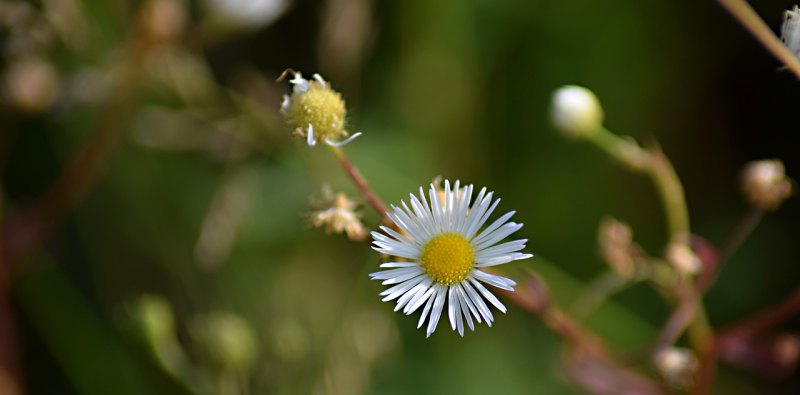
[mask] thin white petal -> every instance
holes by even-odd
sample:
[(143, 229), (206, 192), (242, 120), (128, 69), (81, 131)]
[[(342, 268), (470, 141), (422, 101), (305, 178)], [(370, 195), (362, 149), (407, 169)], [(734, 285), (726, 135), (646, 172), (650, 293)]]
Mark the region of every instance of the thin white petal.
[(468, 281), (463, 281), (462, 285), (467, 294), (474, 305), (482, 315), (487, 324), (487, 325), (491, 327), (493, 320), (493, 315), (481, 296), (479, 295)]
[(473, 239), (473, 243), (476, 245), (481, 243), (485, 237), (489, 236), (495, 230), (504, 224), (514, 215), (515, 211), (512, 211), (505, 214), (496, 220)]
[(441, 315), (444, 304), (446, 297), (447, 291), (447, 287), (437, 284), (438, 287), (436, 297), (431, 310), (431, 314), (426, 332), (428, 338), (434, 332), (436, 328)]
[(362, 132), (359, 132), (355, 133), (349, 137), (341, 141), (336, 142), (326, 138), (325, 142), (327, 145), (335, 147), (340, 147), (349, 143), (355, 139), (363, 134)]
[(471, 312), (467, 304), (467, 299), (460, 287), (456, 286), (456, 295), (460, 305), (461, 312), (466, 320), (468, 326), (470, 330), (474, 331), (474, 325), (472, 317)]
[(475, 247), (474, 248), (478, 250), (481, 250), (487, 247), (495, 244), (500, 241), (504, 239), (508, 236), (516, 232), (523, 227), (523, 224), (519, 224), (511, 222), (502, 226), (490, 234), (487, 234), (484, 238), (479, 241), (473, 241)]
[(314, 133), (313, 124), (309, 123), (306, 131), (307, 137), (307, 144), (310, 146), (314, 146), (316, 145), (316, 141), (314, 137)]
[(474, 270), (471, 274), (473, 277), (486, 283), (492, 285), (496, 287), (510, 291), (514, 291), (513, 286), (517, 284), (512, 280), (505, 277), (499, 276), (484, 272), (480, 270)]
[(494, 295), (475, 279), (471, 277), (467, 278), (470, 282), (481, 295), (499, 310), (504, 313), (506, 312), (506, 308)]
[(380, 265), (381, 268), (403, 268), (419, 266), (419, 264), (415, 262), (385, 262)]

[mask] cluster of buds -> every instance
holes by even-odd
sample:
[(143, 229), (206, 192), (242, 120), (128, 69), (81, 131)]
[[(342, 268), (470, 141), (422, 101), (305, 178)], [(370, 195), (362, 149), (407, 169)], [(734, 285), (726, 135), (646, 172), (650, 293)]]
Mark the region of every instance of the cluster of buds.
[(292, 96), (284, 95), (281, 111), (290, 127), (295, 130), (295, 134), (306, 139), (309, 146), (315, 146), (319, 141), (331, 146), (342, 146), (362, 134), (357, 132), (351, 136), (345, 129), (346, 110), (345, 103), (340, 94), (332, 89), (329, 84), (318, 74), (313, 74), (313, 79), (309, 80), (302, 77), (301, 73), (288, 70), (281, 75), (279, 80), (284, 79), (287, 73), (293, 73), (293, 78), (289, 81), (293, 86)]
[(776, 210), (782, 203), (787, 198), (792, 194), (792, 180), (786, 176), (784, 166), (780, 160), (775, 159), (773, 160), (762, 160), (750, 162), (745, 168), (742, 174), (742, 187), (743, 193), (747, 201), (752, 205), (762, 210), (769, 211)]
[(309, 220), (312, 226), (319, 228), (324, 227), (327, 233), (345, 233), (352, 240), (357, 241), (361, 241), (365, 239), (367, 235), (367, 231), (361, 221), (361, 215), (356, 211), (357, 205), (353, 202), (343, 193), (338, 193), (334, 194), (329, 187), (325, 186), (322, 190), (322, 195), (321, 199), (312, 199), (312, 205), (319, 209), (309, 214)]

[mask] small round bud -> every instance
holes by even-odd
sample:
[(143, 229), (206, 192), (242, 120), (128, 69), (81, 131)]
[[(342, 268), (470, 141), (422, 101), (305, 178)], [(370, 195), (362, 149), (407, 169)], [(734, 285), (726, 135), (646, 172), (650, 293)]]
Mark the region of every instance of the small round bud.
[(604, 117), (602, 108), (597, 98), (594, 93), (586, 88), (578, 86), (571, 85), (560, 88), (554, 93), (552, 98), (551, 117), (554, 126), (561, 132), (571, 138), (585, 138), (590, 136), (597, 132), (601, 129)]
[(698, 274), (701, 268), (702, 264), (699, 257), (695, 253), (686, 243), (678, 243), (676, 242), (671, 244), (667, 247), (666, 256), (667, 261), (679, 272), (686, 275), (693, 275)]
[(692, 378), (698, 366), (697, 358), (691, 350), (684, 348), (670, 347), (658, 352), (655, 356), (653, 361), (656, 368), (665, 380), (672, 386), (678, 388), (686, 388), (692, 385)]
[(216, 367), (224, 370), (235, 371), (246, 370), (251, 366), (257, 355), (257, 339), (250, 326), (245, 320), (235, 314), (222, 312), (196, 317), (190, 322), (189, 331), (192, 338), (198, 345), (205, 358)]
[(783, 163), (779, 160), (763, 160), (751, 162), (745, 167), (742, 177), (742, 187), (745, 198), (750, 204), (763, 210), (771, 211), (777, 209), (785, 199), (791, 195), (792, 191), (792, 181), (786, 176)]

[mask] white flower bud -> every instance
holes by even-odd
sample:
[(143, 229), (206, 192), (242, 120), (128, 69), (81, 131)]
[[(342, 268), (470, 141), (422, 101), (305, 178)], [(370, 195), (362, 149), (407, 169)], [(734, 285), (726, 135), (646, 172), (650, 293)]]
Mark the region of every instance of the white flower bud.
[(555, 92), (552, 99), (551, 118), (554, 125), (559, 131), (572, 138), (585, 138), (599, 131), (602, 126), (603, 118), (603, 110), (597, 98), (593, 92), (583, 87), (571, 85), (562, 87)]
[(783, 163), (779, 160), (762, 160), (751, 162), (745, 167), (742, 177), (742, 187), (745, 197), (749, 203), (763, 210), (774, 210), (778, 208), (783, 201), (791, 195), (792, 191), (792, 181), (786, 176)]

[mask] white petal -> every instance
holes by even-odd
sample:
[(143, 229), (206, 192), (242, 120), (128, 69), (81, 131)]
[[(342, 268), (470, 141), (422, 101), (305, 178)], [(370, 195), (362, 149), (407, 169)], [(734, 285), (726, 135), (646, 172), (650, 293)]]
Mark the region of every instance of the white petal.
[(446, 297), (447, 291), (447, 287), (437, 284), (438, 287), (436, 296), (431, 310), (431, 314), (426, 332), (428, 338), (434, 332), (436, 328), (441, 315), (444, 304)]
[(471, 311), (467, 304), (467, 300), (466, 296), (459, 286), (456, 286), (456, 295), (460, 305), (461, 312), (466, 320), (468, 326), (470, 330), (474, 331), (474, 324), (472, 318)]
[(359, 132), (355, 133), (349, 137), (341, 141), (336, 142), (329, 140), (331, 139), (326, 139), (325, 142), (328, 145), (334, 147), (340, 147), (349, 143), (355, 139), (363, 134), (362, 132)]
[(306, 131), (307, 137), (307, 144), (310, 146), (314, 146), (316, 145), (316, 141), (314, 137), (314, 133), (313, 124), (309, 123)]
[(473, 241), (476, 250), (480, 250), (495, 244), (504, 239), (508, 236), (516, 232), (523, 227), (523, 224), (519, 224), (511, 222), (502, 226), (498, 229), (491, 233), (486, 235), (482, 239)]
[(380, 265), (381, 268), (403, 268), (419, 266), (419, 264), (415, 262), (385, 262)]
[(423, 293), (419, 294), (408, 303), (402, 312), (408, 315), (412, 313), (417, 310), (420, 306), (428, 300), (432, 299), (431, 297), (436, 289), (434, 287), (430, 287)]
[[(419, 319), (417, 328), (421, 328), (427, 317), (431, 307), (435, 299), (435, 295), (434, 295), (427, 297), (427, 301)], [(437, 292), (437, 288), (435, 284), (431, 289), (432, 292)]]
[(487, 324), (487, 325), (491, 327), (493, 320), (493, 315), (488, 307), (484, 301), (468, 281), (463, 281), (462, 286), (472, 303), (476, 307), (483, 317)]
[(498, 309), (502, 312), (506, 313), (506, 307), (489, 291), (485, 287), (472, 277), (467, 278), (470, 282), (481, 295)]
[[(467, 233), (465, 234), (467, 238), (472, 239), (473, 237), (488, 219), (491, 214), (495, 209), (500, 202), (499, 198), (494, 201), (476, 221), (471, 227)], [(487, 198), (491, 197), (492, 193), (490, 193)]]
[(473, 242), (475, 245), (480, 244), (483, 239), (491, 234), (494, 230), (498, 228), (507, 222), (516, 211), (512, 211), (505, 214), (496, 220), (473, 239)]
[(480, 270), (472, 270), (474, 271), (470, 274), (475, 278), (496, 287), (510, 291), (514, 291), (513, 286), (517, 284), (512, 280), (505, 277), (499, 276), (484, 272)]

